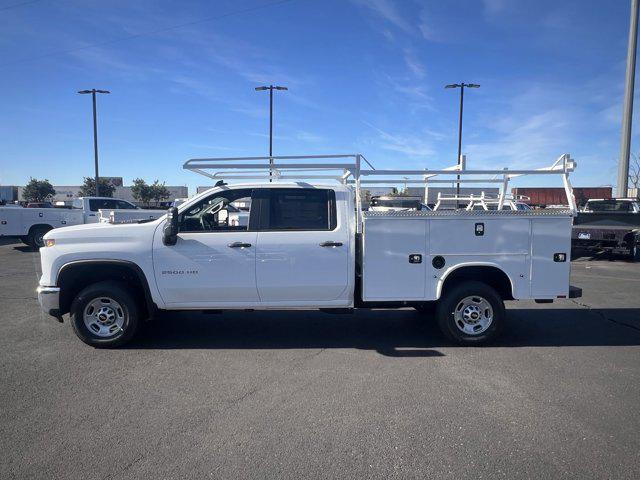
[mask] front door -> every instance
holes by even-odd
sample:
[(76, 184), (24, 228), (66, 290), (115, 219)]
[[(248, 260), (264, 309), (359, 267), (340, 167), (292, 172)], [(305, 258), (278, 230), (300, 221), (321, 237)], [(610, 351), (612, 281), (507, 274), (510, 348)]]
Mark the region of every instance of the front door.
[(169, 308), (212, 308), (257, 306), (258, 300), (255, 269), (257, 232), (249, 230), (249, 222), (237, 220), (242, 217), (250, 217), (251, 213), (240, 209), (235, 205), (242, 205), (245, 210), (251, 201), (252, 189), (231, 189), (224, 187), (179, 213), (180, 225), (176, 246), (165, 246), (162, 241), (162, 225), (158, 229), (154, 237), (153, 258), (156, 281), (162, 298)]
[[(307, 188), (274, 188), (266, 190), (268, 199), (262, 203), (256, 253), (256, 276), (259, 296), (263, 305), (274, 307), (299, 306), (348, 306), (351, 301), (349, 252), (351, 247), (346, 209), (340, 209), (340, 216), (336, 210), (336, 191), (329, 189)], [(341, 204), (349, 205), (345, 198), (340, 197)], [(346, 191), (338, 191), (338, 195), (347, 196)]]

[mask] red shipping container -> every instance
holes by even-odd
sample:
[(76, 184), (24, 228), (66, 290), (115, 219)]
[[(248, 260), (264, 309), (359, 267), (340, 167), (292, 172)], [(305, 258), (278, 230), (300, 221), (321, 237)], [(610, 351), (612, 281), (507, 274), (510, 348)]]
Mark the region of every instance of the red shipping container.
[[(561, 205), (566, 205), (567, 201), (564, 188), (558, 187), (521, 187), (512, 189), (513, 196), (523, 196), (530, 198), (524, 202), (534, 206)], [(573, 190), (576, 202), (579, 206), (585, 204), (587, 200), (599, 198), (605, 199), (612, 198), (612, 187), (574, 187)]]

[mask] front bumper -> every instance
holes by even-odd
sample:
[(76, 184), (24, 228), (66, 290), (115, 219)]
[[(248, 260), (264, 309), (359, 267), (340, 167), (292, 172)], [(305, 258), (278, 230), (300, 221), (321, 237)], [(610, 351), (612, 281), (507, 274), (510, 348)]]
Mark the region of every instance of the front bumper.
[(46, 313), (56, 318), (60, 322), (62, 322), (62, 317), (60, 313), (59, 307), (60, 287), (38, 286), (37, 289), (38, 300), (42, 310)]

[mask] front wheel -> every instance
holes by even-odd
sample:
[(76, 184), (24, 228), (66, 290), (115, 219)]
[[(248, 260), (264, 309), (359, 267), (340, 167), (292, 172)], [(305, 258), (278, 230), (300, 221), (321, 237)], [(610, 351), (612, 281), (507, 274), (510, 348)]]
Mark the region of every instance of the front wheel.
[(27, 238), (28, 244), (34, 249), (38, 249), (44, 247), (44, 238), (45, 234), (51, 230), (51, 228), (46, 226), (37, 226), (32, 228)]
[(135, 335), (139, 322), (138, 308), (134, 300), (128, 292), (117, 282), (106, 281), (90, 285), (79, 293), (72, 303), (70, 311), (71, 324), (75, 334), (86, 344), (100, 348), (118, 347), (125, 344)]
[(484, 283), (476, 281), (467, 281), (456, 286), (444, 294), (437, 308), (437, 315), (440, 328), (446, 336), (457, 343), (464, 345), (480, 345), (488, 342), (497, 336), (502, 329), (505, 321), (505, 310), (503, 300), (495, 289)]

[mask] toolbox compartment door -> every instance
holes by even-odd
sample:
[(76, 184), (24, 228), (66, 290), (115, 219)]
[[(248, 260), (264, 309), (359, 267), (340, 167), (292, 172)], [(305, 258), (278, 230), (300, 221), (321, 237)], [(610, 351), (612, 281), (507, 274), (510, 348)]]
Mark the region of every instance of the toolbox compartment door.
[(426, 291), (426, 271), (428, 236), (428, 221), (424, 219), (380, 218), (365, 218), (363, 234), (362, 275), (362, 296), (364, 301), (383, 301), (424, 300)]
[[(555, 298), (559, 296), (567, 296), (569, 292), (571, 243), (571, 217), (561, 217), (559, 218), (538, 218), (532, 219), (532, 233), (531, 256), (532, 260), (531, 271), (531, 298), (541, 299)], [(558, 254), (564, 254), (564, 261), (559, 261)]]

